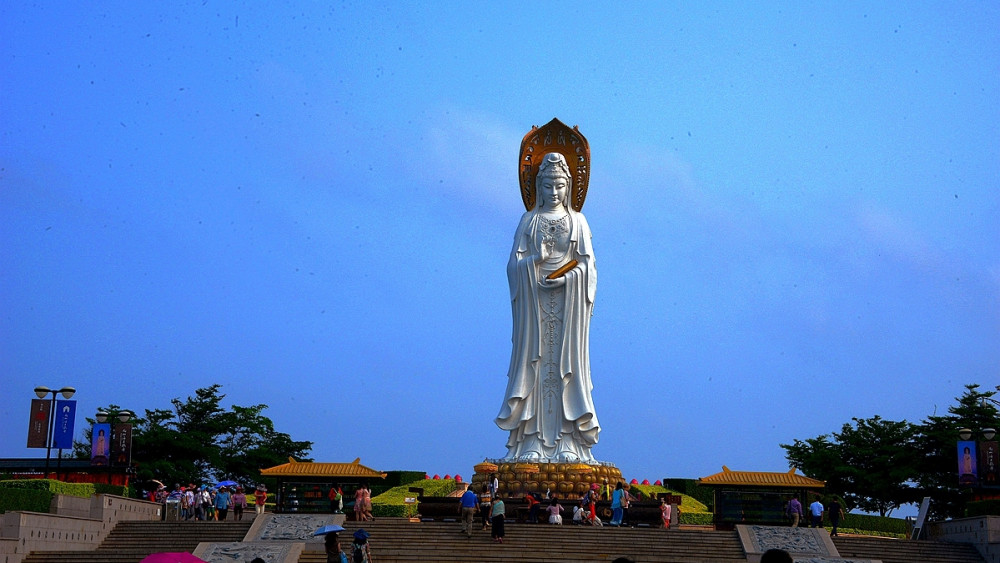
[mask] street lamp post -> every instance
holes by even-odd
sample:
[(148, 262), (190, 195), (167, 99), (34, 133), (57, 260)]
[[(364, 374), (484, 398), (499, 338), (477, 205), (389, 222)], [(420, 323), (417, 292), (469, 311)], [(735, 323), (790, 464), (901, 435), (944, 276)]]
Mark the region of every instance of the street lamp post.
[(64, 387), (58, 390), (54, 390), (44, 386), (37, 386), (34, 390), (37, 397), (44, 400), (50, 392), (53, 398), (49, 401), (49, 407), (48, 424), (46, 434), (46, 459), (44, 476), (48, 479), (48, 474), (50, 463), (50, 458), (54, 425), (54, 418), (56, 399), (57, 395), (62, 394), (63, 397), (68, 400), (75, 394), (75, 388), (71, 387)]
[[(112, 412), (102, 411), (97, 412), (95, 416), (96, 422), (101, 423), (110, 422), (110, 443), (108, 459), (108, 468), (112, 467), (114, 463), (117, 442), (117, 451), (125, 456), (124, 464), (127, 468), (130, 464), (129, 455), (131, 437), (130, 426), (127, 424), (135, 414), (132, 411), (126, 410)], [(122, 430), (115, 432), (116, 420), (122, 425)], [(110, 471), (108, 480), (110, 484)]]

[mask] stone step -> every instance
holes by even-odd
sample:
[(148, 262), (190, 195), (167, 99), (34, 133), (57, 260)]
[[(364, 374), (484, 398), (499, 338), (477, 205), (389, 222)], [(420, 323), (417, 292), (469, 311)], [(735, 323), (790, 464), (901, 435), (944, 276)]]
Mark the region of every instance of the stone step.
[(219, 522), (214, 521), (198, 522), (127, 521), (118, 523), (98, 548), (92, 551), (34, 551), (24, 559), (22, 563), (137, 563), (150, 554), (158, 552), (193, 552), (200, 542), (238, 542), (243, 540), (253, 523), (251, 520)]
[[(503, 545), (492, 543), (489, 530), (476, 529), (471, 539), (460, 532), (460, 524), (436, 522), (410, 523), (402, 519), (380, 519), (362, 525), (371, 535), (373, 557), (380, 563), (431, 562), (454, 563), (474, 561), (478, 563), (508, 563), (522, 561), (540, 561), (560, 563), (611, 561), (624, 555), (636, 560), (675, 563), (705, 561), (744, 563), (746, 558), (736, 532), (616, 528), (595, 528), (582, 526), (508, 523)], [(356, 522), (345, 523), (346, 530), (342, 535), (342, 547), (349, 552), (351, 535), (359, 526)], [(299, 563), (326, 561), (322, 552), (305, 551)]]
[(885, 563), (906, 563), (923, 562), (946, 563), (985, 563), (977, 550), (972, 544), (961, 544), (927, 540), (901, 540), (885, 538), (852, 536), (838, 536), (831, 539), (842, 557), (880, 559)]

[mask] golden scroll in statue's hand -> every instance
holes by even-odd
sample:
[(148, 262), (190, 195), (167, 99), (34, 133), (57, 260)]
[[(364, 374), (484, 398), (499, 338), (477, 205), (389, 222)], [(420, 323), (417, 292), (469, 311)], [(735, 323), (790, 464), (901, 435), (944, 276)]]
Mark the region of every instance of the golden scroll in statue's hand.
[(547, 276), (546, 275), (546, 279), (551, 280), (556, 279), (561, 277), (578, 265), (578, 260), (570, 260), (570, 261), (558, 269)]

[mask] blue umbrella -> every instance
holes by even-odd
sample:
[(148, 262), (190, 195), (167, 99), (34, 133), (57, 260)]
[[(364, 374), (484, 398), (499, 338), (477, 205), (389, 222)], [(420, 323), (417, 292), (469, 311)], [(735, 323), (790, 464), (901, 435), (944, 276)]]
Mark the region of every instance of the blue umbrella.
[(234, 481), (230, 480), (226, 480), (219, 482), (216, 486), (217, 488), (226, 487), (234, 487), (238, 485), (238, 483)]
[(327, 525), (322, 527), (321, 527), (314, 532), (314, 536), (324, 535), (332, 533), (338, 533), (344, 531), (345, 529), (344, 527), (337, 525)]

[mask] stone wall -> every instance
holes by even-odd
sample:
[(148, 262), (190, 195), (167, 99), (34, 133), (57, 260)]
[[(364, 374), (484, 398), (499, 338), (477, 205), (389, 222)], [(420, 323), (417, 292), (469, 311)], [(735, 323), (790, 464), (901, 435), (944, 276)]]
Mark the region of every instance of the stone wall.
[(161, 506), (155, 503), (111, 495), (96, 495), (88, 499), (84, 499), (55, 495), (51, 505), (55, 513), (43, 513), (16, 511), (0, 515), (0, 563), (20, 563), (27, 554), (34, 551), (92, 550), (96, 548), (120, 520), (160, 520)]
[(928, 538), (959, 543), (970, 543), (975, 545), (984, 559), (988, 563), (1000, 563), (1000, 516), (983, 516), (981, 517), (965, 518), (929, 523), (927, 527)]

